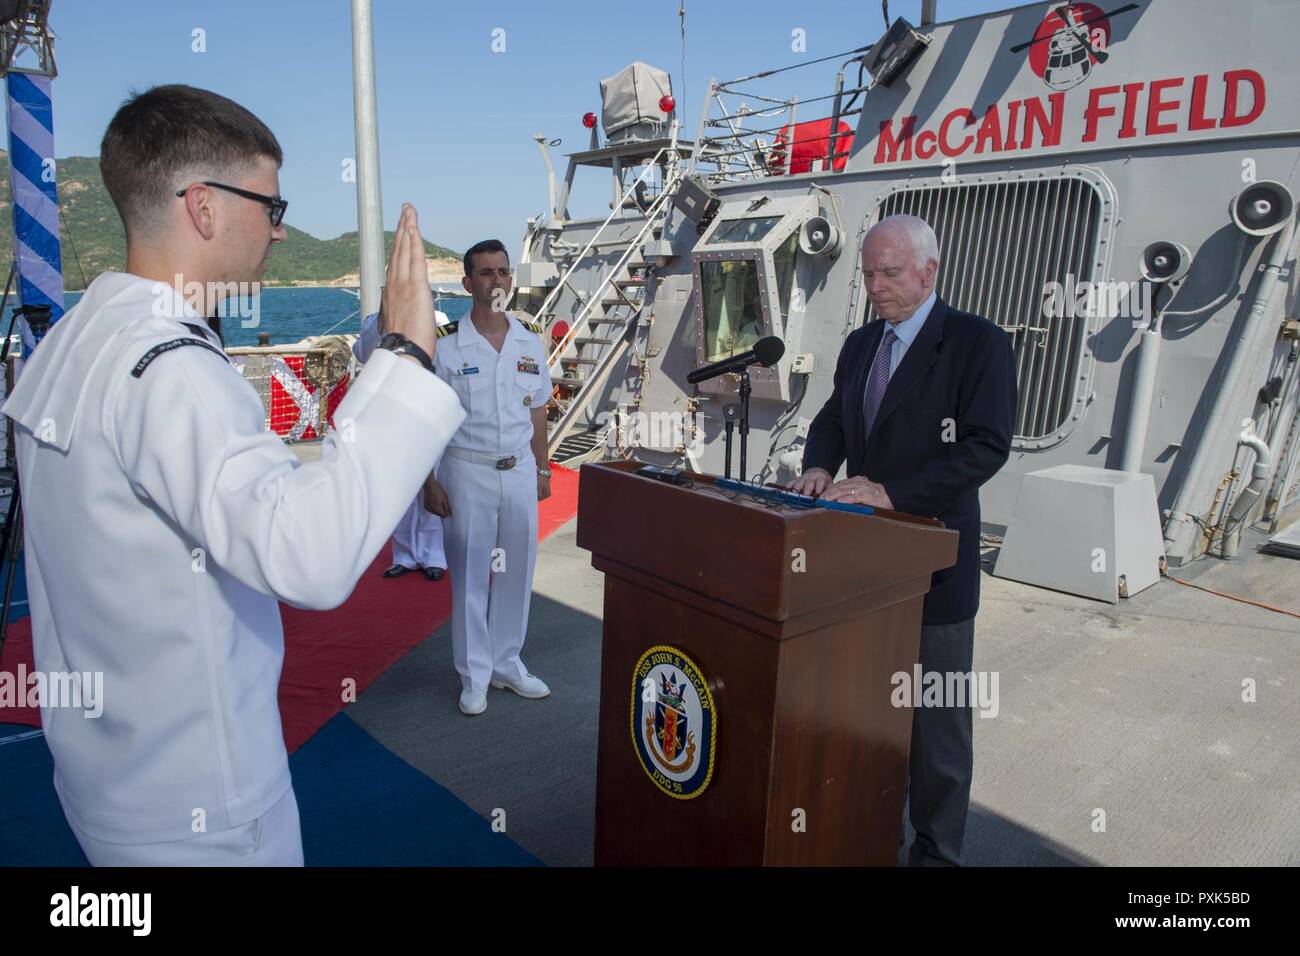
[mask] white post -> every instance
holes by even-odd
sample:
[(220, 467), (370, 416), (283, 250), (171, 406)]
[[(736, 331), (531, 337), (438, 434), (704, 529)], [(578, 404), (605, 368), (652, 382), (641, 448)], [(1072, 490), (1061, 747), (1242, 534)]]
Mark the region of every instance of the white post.
[(378, 311), (384, 274), (384, 238), (380, 189), (371, 0), (352, 0), (354, 100), (359, 249), (360, 297), (361, 313), (363, 317)]
[(1149, 424), (1150, 412), (1156, 385), (1156, 376), (1162, 342), (1162, 333), (1158, 324), (1153, 328), (1145, 328), (1140, 332), (1136, 371), (1121, 454), (1120, 470), (1127, 472), (1141, 472)]

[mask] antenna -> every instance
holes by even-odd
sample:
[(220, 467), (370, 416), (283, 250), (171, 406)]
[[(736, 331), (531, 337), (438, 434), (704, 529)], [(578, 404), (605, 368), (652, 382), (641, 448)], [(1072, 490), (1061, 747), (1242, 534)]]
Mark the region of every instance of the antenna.
[(678, 12), (680, 27), (681, 61), (681, 81), (682, 85), (681, 108), (679, 122), (681, 127), (686, 127), (686, 111), (689, 100), (687, 95), (686, 74), (686, 33), (685, 22), (686, 10), (684, 0), (680, 0)]

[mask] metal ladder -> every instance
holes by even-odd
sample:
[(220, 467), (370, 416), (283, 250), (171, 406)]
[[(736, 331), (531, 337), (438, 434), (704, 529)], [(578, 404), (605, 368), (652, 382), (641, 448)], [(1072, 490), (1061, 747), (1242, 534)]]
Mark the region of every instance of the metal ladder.
[[(673, 164), (660, 192), (646, 210), (644, 225), (590, 295), (569, 285), (582, 305), (564, 338), (556, 344), (548, 357), (548, 372), (563, 396), (555, 400), (561, 410), (560, 418), (550, 426), (547, 452), (552, 458), (596, 395), (600, 392), (611, 372), (632, 345), (647, 298), (648, 263), (641, 257), (640, 248), (648, 237), (662, 230), (673, 192), (685, 173), (680, 164)], [(553, 307), (557, 297), (622, 207), (615, 209), (568, 267), (540, 308), (536, 320), (547, 327), (555, 317)], [(637, 179), (639, 184), (667, 150), (661, 150)]]

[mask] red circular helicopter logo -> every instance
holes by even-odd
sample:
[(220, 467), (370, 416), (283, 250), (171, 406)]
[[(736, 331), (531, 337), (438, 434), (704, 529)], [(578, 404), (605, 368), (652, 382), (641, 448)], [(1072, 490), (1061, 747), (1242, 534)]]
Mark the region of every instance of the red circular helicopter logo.
[(1067, 90), (1079, 85), (1088, 78), (1095, 63), (1104, 63), (1108, 58), (1107, 50), (1111, 35), (1109, 16), (1091, 2), (1056, 4), (1040, 24), (1029, 47), (1030, 68), (1053, 90)]

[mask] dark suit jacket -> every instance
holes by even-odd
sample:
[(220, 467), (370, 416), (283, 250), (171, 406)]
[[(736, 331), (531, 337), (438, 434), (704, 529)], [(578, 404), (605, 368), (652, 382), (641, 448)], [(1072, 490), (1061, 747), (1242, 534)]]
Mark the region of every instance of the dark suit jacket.
[(890, 380), (869, 439), (863, 435), (863, 403), (866, 378), (886, 323), (879, 320), (853, 331), (844, 343), (834, 374), (834, 391), (811, 425), (803, 458), (803, 468), (822, 467), (833, 476), (847, 460), (847, 476), (864, 476), (883, 485), (896, 510), (940, 520), (961, 533), (957, 565), (935, 573), (924, 606), (923, 624), (948, 624), (974, 617), (978, 608), (980, 513), (977, 489), (1003, 466), (1009, 455), (1017, 396), (1014, 355), (1009, 338), (993, 321), (954, 309), (938, 299)]

